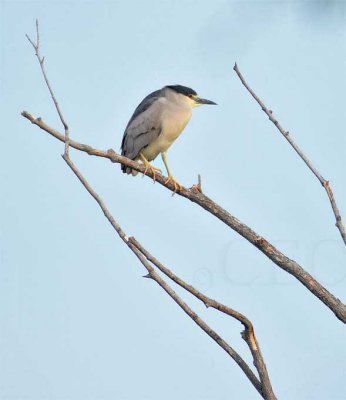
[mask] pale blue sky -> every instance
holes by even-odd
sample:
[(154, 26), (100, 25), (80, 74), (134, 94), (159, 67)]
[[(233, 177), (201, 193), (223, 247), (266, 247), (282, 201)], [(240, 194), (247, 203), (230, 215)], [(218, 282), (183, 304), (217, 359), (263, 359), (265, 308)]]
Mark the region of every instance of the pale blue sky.
[[(218, 107), (197, 108), (189, 125), (167, 154), (176, 179), (189, 187), (201, 173), (205, 192), (303, 266), (337, 296), (346, 302), (346, 252), (334, 224), (331, 210), (322, 188), (241, 85), (232, 68), (236, 60), (245, 77), (331, 183), (342, 213), (346, 219), (346, 188), (345, 181), (346, 3), (342, 1), (301, 2), (251, 1), (144, 1), (1, 1), (1, 127), (0, 262), (0, 400), (244, 400), (260, 398), (235, 363), (180, 310), (155, 283), (142, 278), (144, 269), (116, 236), (98, 208), (60, 158), (63, 146), (23, 119), (19, 113), (24, 109), (61, 128), (25, 33), (34, 34), (35, 17), (40, 20), (42, 52), (46, 59), (46, 67), (70, 128), (72, 138), (99, 148), (118, 150), (124, 128), (135, 107), (146, 94), (166, 84), (182, 84), (193, 87), (202, 96), (218, 102)], [(72, 151), (71, 157), (104, 200), (126, 232), (137, 237), (162, 262), (205, 293), (246, 314), (253, 321), (276, 394), (281, 399), (338, 400), (346, 398), (345, 326), (316, 298), (235, 233), (195, 205), (140, 177), (134, 178), (120, 174), (119, 166)], [(204, 307), (177, 289), (198, 313), (219, 332), (251, 363), (251, 357), (239, 334), (241, 325)]]

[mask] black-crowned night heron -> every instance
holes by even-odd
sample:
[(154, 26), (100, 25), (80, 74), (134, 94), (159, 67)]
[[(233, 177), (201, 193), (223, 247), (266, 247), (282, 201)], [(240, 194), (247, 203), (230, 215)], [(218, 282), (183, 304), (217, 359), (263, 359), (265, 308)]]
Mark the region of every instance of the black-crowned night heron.
[[(142, 101), (135, 110), (125, 130), (121, 145), (122, 155), (133, 160), (144, 163), (145, 167), (145, 175), (148, 171), (152, 172), (154, 181), (156, 172), (162, 172), (157, 168), (148, 163), (153, 160), (161, 153), (162, 159), (166, 168), (168, 176), (166, 183), (172, 182), (176, 191), (182, 187), (173, 177), (168, 166), (166, 155), (166, 151), (177, 138), (180, 134), (190, 119), (193, 107), (204, 104), (217, 104), (212, 101), (204, 99), (198, 97), (196, 92), (192, 89), (181, 85), (170, 85), (153, 92), (146, 97)], [(122, 164), (121, 168), (124, 173), (136, 175), (138, 172)]]

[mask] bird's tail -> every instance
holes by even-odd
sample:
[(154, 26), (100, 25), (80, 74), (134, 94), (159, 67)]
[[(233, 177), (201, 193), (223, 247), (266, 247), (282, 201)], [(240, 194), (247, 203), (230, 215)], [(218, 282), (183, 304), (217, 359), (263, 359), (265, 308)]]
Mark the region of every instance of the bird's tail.
[[(138, 173), (139, 172), (131, 168), (124, 165), (121, 165), (121, 169), (123, 173), (130, 174), (132, 174), (132, 176), (136, 176)], [(140, 160), (134, 160), (140, 163), (142, 163), (142, 161)]]

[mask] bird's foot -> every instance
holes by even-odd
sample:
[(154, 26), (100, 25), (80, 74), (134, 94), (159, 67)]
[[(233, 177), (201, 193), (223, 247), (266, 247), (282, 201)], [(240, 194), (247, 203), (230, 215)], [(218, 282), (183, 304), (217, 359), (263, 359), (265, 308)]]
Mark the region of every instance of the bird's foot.
[(174, 187), (174, 189), (173, 193), (174, 195), (177, 191), (181, 191), (181, 190), (183, 186), (178, 182), (174, 179), (172, 175), (169, 175), (167, 179), (165, 180), (165, 184), (172, 183)]
[(143, 178), (146, 174), (147, 176), (148, 171), (152, 174), (152, 178), (155, 183), (156, 179), (156, 173), (157, 173), (161, 174), (162, 172), (159, 168), (155, 167), (148, 162), (146, 163), (145, 164), (145, 169), (143, 173)]

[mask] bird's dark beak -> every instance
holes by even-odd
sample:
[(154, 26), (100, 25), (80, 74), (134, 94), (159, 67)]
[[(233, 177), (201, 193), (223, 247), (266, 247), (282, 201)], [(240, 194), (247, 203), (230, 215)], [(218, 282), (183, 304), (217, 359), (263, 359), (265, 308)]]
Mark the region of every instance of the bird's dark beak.
[(194, 99), (197, 104), (202, 104), (217, 105), (217, 103), (213, 102), (213, 101), (197, 97), (194, 98)]

